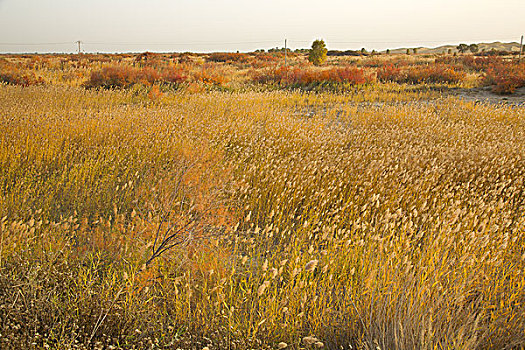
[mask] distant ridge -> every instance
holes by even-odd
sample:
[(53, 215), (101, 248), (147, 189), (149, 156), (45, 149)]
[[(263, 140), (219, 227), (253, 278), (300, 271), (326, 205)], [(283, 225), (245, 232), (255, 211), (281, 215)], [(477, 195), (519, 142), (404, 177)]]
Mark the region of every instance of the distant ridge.
[[(500, 42), (495, 42), (491, 43), (481, 43), (477, 44), (479, 48), (479, 52), (484, 51), (489, 51), (493, 50), (502, 51), (519, 51), (520, 44), (517, 42), (504, 43)], [(423, 54), (434, 54), (447, 53), (450, 48), (451, 53), (458, 52), (457, 45), (444, 45), (434, 48), (416, 47), (418, 53)], [(404, 48), (390, 49), (390, 53), (405, 53), (407, 49), (408, 49), (412, 52), (413, 48)]]

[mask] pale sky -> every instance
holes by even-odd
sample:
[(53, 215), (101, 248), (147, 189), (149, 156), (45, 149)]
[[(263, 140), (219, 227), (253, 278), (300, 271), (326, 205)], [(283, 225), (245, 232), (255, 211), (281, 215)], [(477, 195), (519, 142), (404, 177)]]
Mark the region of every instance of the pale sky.
[(170, 52), (250, 51), (260, 48), (282, 47), (286, 37), (292, 49), (309, 47), (314, 39), (323, 38), (329, 49), (377, 49), (426, 46), (434, 47), (446, 44), (519, 41), (520, 36), (525, 33), (525, 0), (274, 0), (17, 0), (0, 0), (0, 53), (13, 52), (75, 52), (77, 39), (83, 41), (83, 50), (87, 52), (140, 52), (147, 51)]

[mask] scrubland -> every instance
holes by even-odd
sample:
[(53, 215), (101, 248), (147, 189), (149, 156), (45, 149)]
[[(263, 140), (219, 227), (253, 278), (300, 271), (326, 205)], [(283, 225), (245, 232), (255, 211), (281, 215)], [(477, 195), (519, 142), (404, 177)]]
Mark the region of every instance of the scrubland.
[(185, 90), (190, 92), (217, 91), (262, 91), (275, 90), (332, 91), (339, 92), (350, 91), (357, 87), (393, 83), (423, 89), (430, 88), (445, 91), (452, 89), (488, 86), (497, 94), (511, 94), (517, 89), (525, 86), (525, 61), (520, 64), (514, 56), (499, 56), (498, 52), (460, 55), (399, 55), (333, 56), (321, 67), (312, 66), (304, 53), (289, 53), (286, 66), (283, 52), (266, 53), (158, 54), (145, 52), (141, 54), (27, 55), (1, 55), (0, 60), (0, 82), (22, 86), (47, 85), (82, 86), (88, 88), (114, 88), (147, 87), (153, 96), (166, 91)]
[[(183, 88), (169, 90), (165, 85), (145, 82), (126, 89), (89, 89), (90, 71), (103, 72), (104, 64), (83, 68), (86, 74), (65, 82), (51, 79), (58, 71), (31, 67), (43, 84), (0, 85), (0, 348), (67, 349), (141, 349), (145, 348), (218, 349), (517, 349), (525, 347), (525, 110), (521, 107), (473, 103), (445, 96), (426, 79), (408, 82), (399, 67), (385, 68), (385, 74), (400, 77), (398, 82), (357, 83), (346, 89), (311, 92), (287, 87), (312, 86), (319, 72), (294, 80), (273, 81), (281, 89), (208, 89), (206, 83), (191, 81)], [(369, 77), (368, 68), (360, 66), (325, 73), (327, 77), (346, 76), (360, 68)]]

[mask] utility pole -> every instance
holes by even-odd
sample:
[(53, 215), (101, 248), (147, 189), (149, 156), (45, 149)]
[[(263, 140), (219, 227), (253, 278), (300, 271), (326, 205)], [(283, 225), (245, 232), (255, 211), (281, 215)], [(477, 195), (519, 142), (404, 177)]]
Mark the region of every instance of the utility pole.
[(81, 47), (82, 41), (79, 40), (75, 42), (78, 44), (78, 54), (81, 54)]
[(522, 34), (520, 44), (520, 50), (519, 54), (518, 63), (520, 63), (522, 54), (523, 52), (523, 41), (524, 37)]
[(285, 39), (285, 68), (287, 65), (287, 39)]

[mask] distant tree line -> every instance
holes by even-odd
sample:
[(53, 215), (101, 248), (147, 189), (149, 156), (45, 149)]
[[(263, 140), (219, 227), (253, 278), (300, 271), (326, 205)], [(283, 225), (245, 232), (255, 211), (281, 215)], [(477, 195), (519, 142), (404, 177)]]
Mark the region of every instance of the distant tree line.
[(477, 53), (479, 50), (479, 46), (476, 44), (466, 45), (468, 44), (461, 43), (456, 47), (459, 52), (461, 53), (465, 53), (468, 51), (472, 52), (473, 53)]
[[(493, 48), (490, 50), (480, 49), (478, 44), (470, 44), (461, 43), (456, 48), (458, 52), (463, 53), (470, 52), (478, 56), (500, 56), (517, 55), (518, 53), (513, 51), (497, 50)], [(326, 56), (368, 56), (378, 54), (375, 50), (369, 52), (364, 48), (357, 50), (326, 50)], [(312, 48), (310, 49), (303, 48), (294, 50), (288, 49), (289, 52), (308, 54), (312, 52)], [(268, 53), (275, 53), (284, 52), (285, 48), (276, 47), (267, 50)], [(406, 54), (410, 54), (412, 51), (415, 55), (419, 52), (417, 47), (412, 49), (406, 49)], [(254, 52), (267, 52), (263, 49), (259, 49)], [(391, 50), (387, 48), (386, 55), (390, 54)], [(448, 54), (452, 54), (452, 49), (448, 49)], [(318, 39), (318, 43), (322, 41), (325, 49), (324, 41)], [(524, 46), (524, 52), (525, 50), (525, 44)]]

